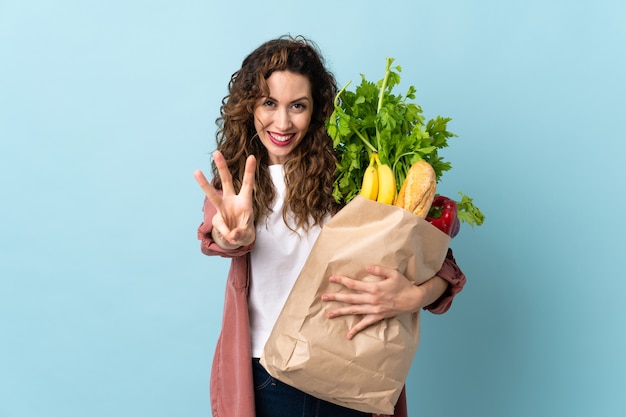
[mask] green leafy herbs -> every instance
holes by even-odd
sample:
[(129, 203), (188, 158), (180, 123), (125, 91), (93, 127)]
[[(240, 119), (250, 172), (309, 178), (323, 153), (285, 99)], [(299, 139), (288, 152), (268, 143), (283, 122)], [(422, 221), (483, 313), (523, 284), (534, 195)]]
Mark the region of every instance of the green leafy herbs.
[[(431, 164), (439, 182), (444, 172), (451, 169), (451, 164), (438, 155), (438, 150), (448, 147), (448, 139), (457, 136), (447, 130), (447, 124), (451, 119), (438, 116), (433, 119), (426, 121), (421, 107), (414, 102), (416, 89), (411, 85), (405, 94), (394, 94), (393, 90), (400, 82), (401, 66), (392, 66), (394, 58), (387, 58), (384, 78), (375, 83), (367, 80), (361, 73), (361, 84), (352, 91), (348, 90), (350, 82), (345, 85), (336, 96), (334, 111), (326, 122), (327, 131), (332, 139), (338, 159), (333, 195), (337, 202), (348, 203), (357, 195), (372, 152), (377, 152), (382, 162), (390, 165), (394, 173), (398, 190), (401, 186), (411, 165), (421, 159)], [(462, 196), (459, 206), (459, 218), (473, 226), (482, 224), (484, 216), (468, 196)]]
[(484, 215), (473, 203), (473, 199), (465, 195), (461, 192), (458, 193), (461, 197), (460, 201), (456, 201), (458, 209), (458, 217), (460, 221), (465, 222), (471, 225), (472, 227), (476, 225), (482, 225), (485, 219)]

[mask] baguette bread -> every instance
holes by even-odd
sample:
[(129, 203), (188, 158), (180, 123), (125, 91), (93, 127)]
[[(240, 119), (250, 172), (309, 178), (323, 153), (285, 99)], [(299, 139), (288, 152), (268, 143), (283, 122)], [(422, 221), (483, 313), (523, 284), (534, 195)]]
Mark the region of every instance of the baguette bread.
[(421, 218), (426, 218), (432, 204), (436, 190), (436, 175), (431, 165), (423, 160), (421, 160), (414, 163), (409, 170), (396, 199), (395, 205), (403, 208), (411, 212)]

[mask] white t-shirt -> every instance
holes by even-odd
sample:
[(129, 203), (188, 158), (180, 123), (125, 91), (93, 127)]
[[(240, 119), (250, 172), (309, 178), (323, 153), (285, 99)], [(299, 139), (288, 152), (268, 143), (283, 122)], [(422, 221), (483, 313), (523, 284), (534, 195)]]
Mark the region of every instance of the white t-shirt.
[[(260, 357), (266, 342), (294, 283), (321, 229), (318, 225), (312, 228), (307, 232), (297, 228), (297, 235), (285, 225), (282, 214), (285, 192), (284, 171), (282, 165), (270, 165), (269, 169), (277, 194), (272, 210), (266, 221), (260, 221), (256, 227), (256, 243), (251, 255), (251, 276), (249, 298), (249, 311), (252, 352), (253, 357)], [(293, 227), (292, 217), (287, 217)]]

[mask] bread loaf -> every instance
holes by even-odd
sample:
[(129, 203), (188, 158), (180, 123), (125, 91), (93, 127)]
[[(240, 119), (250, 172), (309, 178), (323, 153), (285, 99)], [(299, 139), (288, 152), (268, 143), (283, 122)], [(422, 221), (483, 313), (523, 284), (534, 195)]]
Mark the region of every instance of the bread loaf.
[(425, 218), (429, 211), (435, 195), (436, 187), (436, 175), (431, 165), (425, 161), (421, 160), (414, 163), (409, 170), (400, 190), (395, 203), (396, 206), (401, 207), (413, 213), (421, 218)]

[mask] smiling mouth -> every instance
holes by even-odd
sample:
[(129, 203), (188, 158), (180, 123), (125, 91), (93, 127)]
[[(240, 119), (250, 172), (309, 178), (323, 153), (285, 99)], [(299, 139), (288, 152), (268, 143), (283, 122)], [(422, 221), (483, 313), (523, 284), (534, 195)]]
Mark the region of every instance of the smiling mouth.
[(295, 134), (282, 134), (275, 132), (268, 132), (268, 135), (271, 141), (275, 144), (279, 146), (284, 146), (288, 145), (292, 141), (295, 136)]

